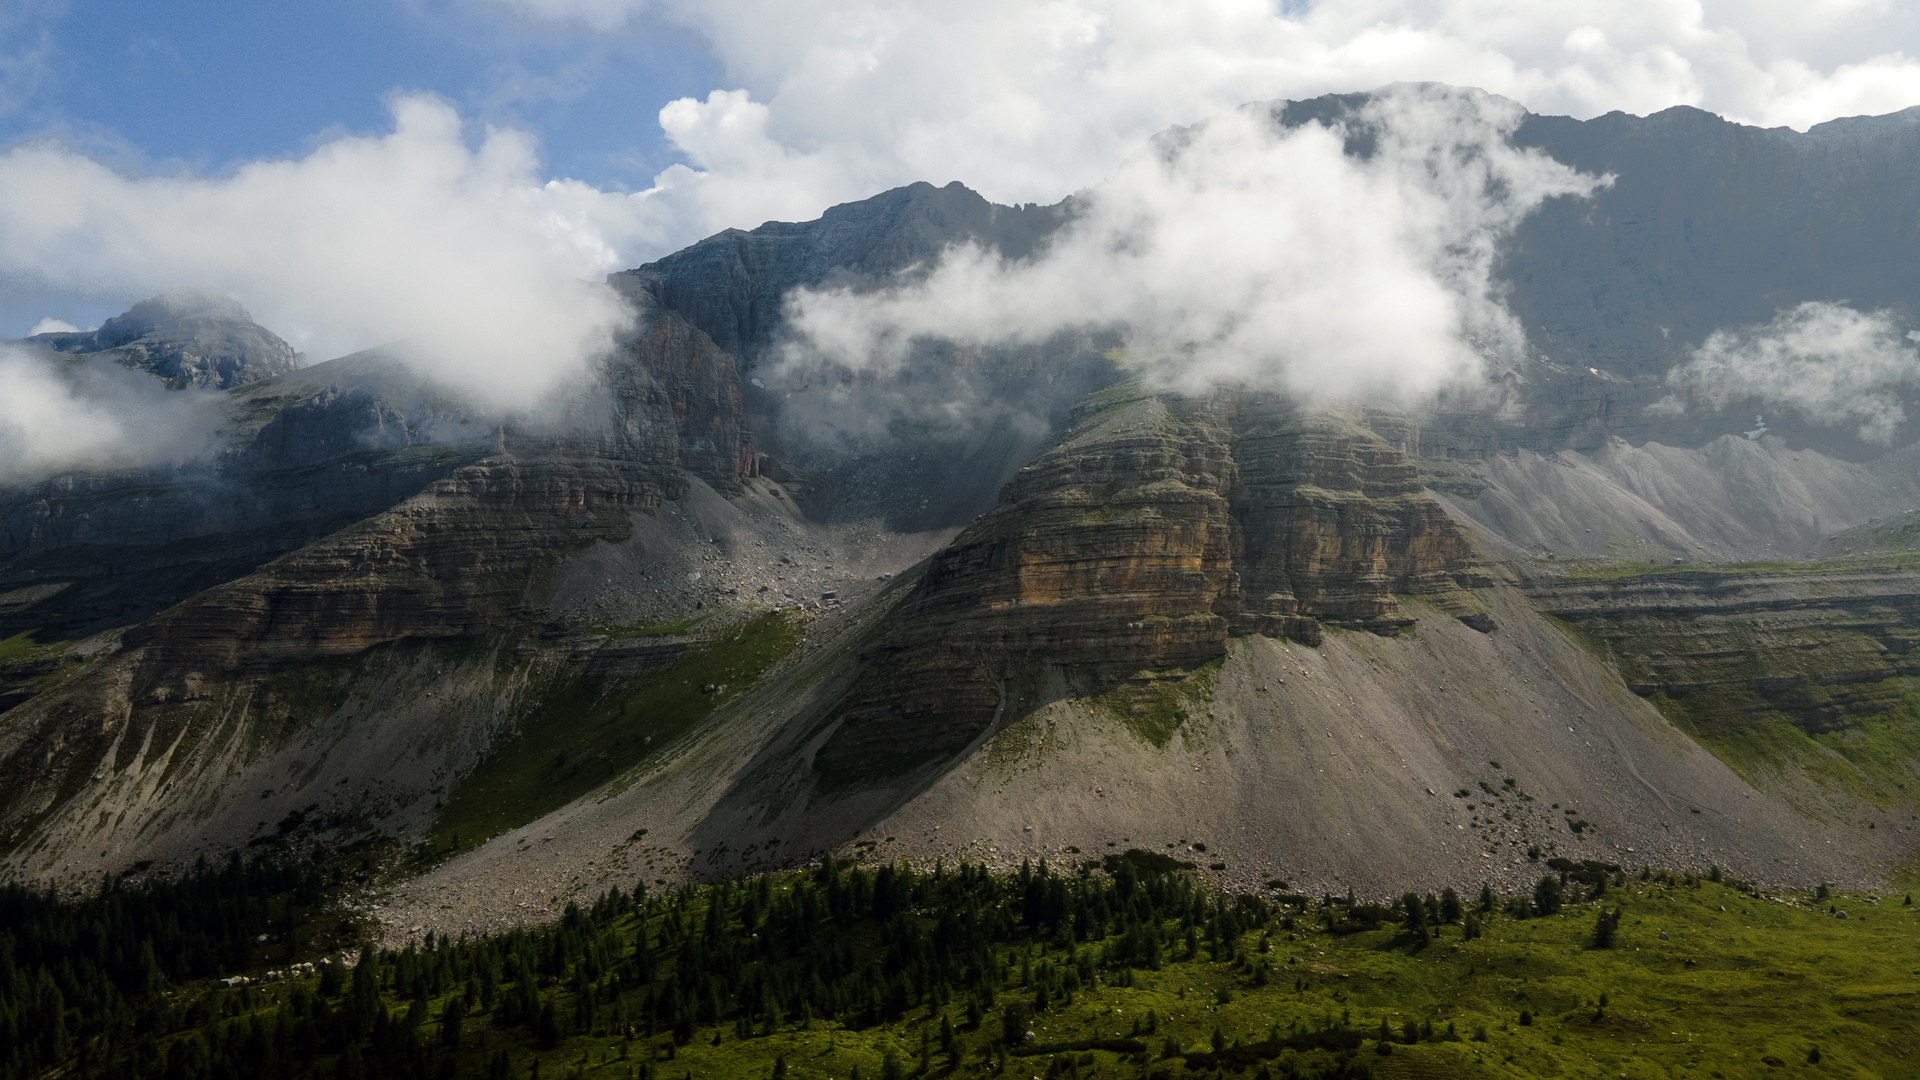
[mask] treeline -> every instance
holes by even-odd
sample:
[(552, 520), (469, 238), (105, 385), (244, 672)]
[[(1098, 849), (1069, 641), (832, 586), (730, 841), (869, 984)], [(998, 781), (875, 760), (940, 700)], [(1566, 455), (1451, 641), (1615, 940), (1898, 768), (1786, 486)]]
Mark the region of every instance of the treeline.
[[(74, 1074), (195, 1080), (212, 1077), (325, 1076), (348, 1080), (428, 1076), (526, 1076), (532, 1059), (579, 1034), (619, 1039), (623, 1058), (637, 1044), (628, 1072), (644, 1077), (694, 1038), (752, 1040), (791, 1025), (856, 1029), (894, 1023), (923, 1008), (940, 1019), (921, 1026), (920, 1069), (978, 1054), (989, 1068), (1023, 1052), (1030, 1016), (1069, 1005), (1101, 982), (1130, 985), (1136, 971), (1205, 958), (1228, 966), (1254, 988), (1272, 980), (1271, 943), (1277, 934), (1395, 928), (1403, 945), (1418, 949), (1443, 925), (1461, 922), (1470, 937), (1484, 918), (1540, 913), (1623, 880), (1617, 866), (1572, 864), (1544, 877), (1532, 896), (1502, 900), (1486, 889), (1469, 905), (1452, 890), (1378, 906), (1338, 897), (1228, 895), (1209, 891), (1164, 856), (1135, 851), (1061, 874), (1042, 862), (1005, 876), (971, 864), (925, 871), (890, 865), (871, 870), (826, 859), (810, 870), (649, 895), (644, 886), (608, 892), (586, 909), (571, 904), (555, 925), (458, 943), (430, 934), (424, 948), (361, 952), (358, 965), (323, 964), (320, 978), (228, 990), (206, 980), (247, 970), (261, 938), (296, 934), (295, 918), (319, 899), (317, 878), (296, 869), (238, 862), (139, 888), (108, 887), (78, 904), (18, 888), (0, 891), (0, 1080), (34, 1077), (64, 1066)], [(1211, 1049), (1155, 1048), (1204, 1062), (1250, 1062), (1307, 1046), (1350, 1053), (1362, 1038), (1342, 1021), (1241, 1042), (1218, 1035)], [(1148, 1059), (1152, 1019), (1106, 1049)]]

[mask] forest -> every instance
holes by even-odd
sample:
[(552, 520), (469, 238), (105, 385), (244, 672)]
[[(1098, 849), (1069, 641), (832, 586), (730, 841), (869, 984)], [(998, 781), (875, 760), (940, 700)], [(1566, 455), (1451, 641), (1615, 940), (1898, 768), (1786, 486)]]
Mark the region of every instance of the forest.
[(108, 883), (81, 899), (13, 886), (0, 888), (0, 1077), (263, 1077), (826, 1077), (877, 1080), (939, 1075), (1351, 1077), (1375, 1075), (1528, 1075), (1570, 1064), (1709, 1063), (1726, 1076), (1793, 1065), (1914, 1076), (1920, 967), (1911, 897), (1776, 894), (1727, 877), (1551, 859), (1525, 894), (1409, 892), (1394, 900), (1290, 894), (1279, 881), (1257, 895), (1217, 892), (1169, 855), (1136, 850), (1056, 868), (1042, 862), (999, 875), (979, 866), (865, 865), (827, 858), (807, 869), (657, 892), (611, 890), (551, 924), (468, 941), (433, 935), (395, 951), (356, 940), (365, 930), (331, 902), (337, 880), (324, 871), (235, 858), (173, 878)]

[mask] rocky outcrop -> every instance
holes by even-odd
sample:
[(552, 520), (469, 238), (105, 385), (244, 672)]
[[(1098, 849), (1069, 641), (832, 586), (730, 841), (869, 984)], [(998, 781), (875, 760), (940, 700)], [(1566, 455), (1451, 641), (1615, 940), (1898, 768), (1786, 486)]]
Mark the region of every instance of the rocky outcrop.
[(823, 772), (911, 766), (957, 753), (1000, 721), (1016, 718), (1053, 696), (1095, 694), (1128, 681), (1179, 675), (1224, 654), (1229, 636), (1254, 632), (1318, 642), (1322, 622), (1390, 633), (1407, 624), (1394, 594), (1420, 592), (1458, 605), (1463, 587), (1484, 584), (1467, 537), (1421, 490), (1412, 465), (1373, 432), (1343, 417), (1302, 413), (1284, 401), (1252, 397), (1203, 400), (1155, 396), (1124, 386), (1091, 398), (1065, 440), (1010, 481), (997, 505), (930, 562), (913, 591), (876, 631), (864, 657), (867, 673), (844, 699), (842, 725), (820, 754)]
[[(605, 361), (598, 381), (578, 410), (558, 423), (486, 418), (380, 352), (359, 354), (250, 384), (228, 398), (220, 451), (213, 459), (116, 475), (67, 474), (0, 494), (0, 592), (50, 583), (71, 585), (38, 604), (0, 611), (0, 632), (40, 629), (46, 641), (132, 625), (203, 590), (231, 582), (282, 556), (406, 503), (491, 453), (511, 453), (519, 469), (497, 492), (527, 518), (497, 520), (497, 525), (527, 531), (526, 545), (553, 540), (558, 551), (573, 543), (567, 503), (540, 500), (574, 468), (580, 498), (598, 505), (654, 502), (675, 483), (663, 472), (682, 468), (726, 492), (752, 471), (754, 457), (732, 360), (702, 333), (671, 313), (656, 310)], [(498, 472), (482, 470), (452, 487), (483, 503)], [(554, 537), (543, 532), (542, 513), (556, 513)], [(481, 529), (484, 512), (459, 528)], [(476, 565), (499, 570), (496, 560), (476, 559)]]
[(671, 465), (686, 469), (723, 493), (738, 492), (740, 478), (755, 475), (755, 454), (742, 403), (741, 388), (734, 360), (705, 333), (671, 311), (650, 311), (642, 327), (610, 362), (606, 379), (613, 404), (611, 452), (618, 459)]
[[(1425, 492), (1416, 466), (1372, 429), (1338, 416), (1305, 414), (1281, 399), (1236, 398), (1229, 412), (1238, 482), (1232, 494), (1241, 621), (1248, 629), (1285, 628), (1291, 616), (1389, 633), (1409, 623), (1393, 596), (1408, 593), (1454, 599), (1462, 584), (1485, 583), (1471, 568), (1477, 559), (1465, 534)], [(1404, 445), (1419, 446), (1418, 429), (1404, 421), (1389, 429)]]
[(400, 505), (289, 554), (235, 580), (204, 591), (128, 633), (127, 647), (146, 650), (150, 661), (136, 691), (164, 696), (181, 691), (172, 682), (196, 670), (204, 675), (270, 671), (287, 663), (350, 654), (396, 639), (460, 637), (538, 624), (543, 599), (540, 575), (563, 554), (593, 541), (624, 538), (633, 511), (657, 508), (662, 499), (679, 493), (670, 471), (649, 465), (553, 456), (520, 460), (507, 454), (463, 468)]
[(28, 340), (68, 353), (112, 352), (121, 362), (148, 372), (177, 388), (192, 386), (224, 390), (291, 372), (301, 367), (303, 360), (283, 339), (255, 323), (244, 307), (231, 299), (189, 291), (170, 293), (141, 302), (92, 331), (42, 334)]
[(1702, 736), (1736, 737), (1756, 731), (1768, 719), (1783, 716), (1809, 734), (1840, 730), (1867, 718), (1906, 708), (1912, 693), (1903, 681), (1920, 675), (1920, 560), (1898, 557), (1888, 560), (1540, 580), (1528, 586), (1533, 601), (1545, 612), (1574, 625), (1609, 658), (1633, 691), (1666, 702)]
[(701, 333), (669, 312), (656, 312), (606, 363), (603, 378), (612, 414), (605, 419), (574, 417), (556, 430), (501, 426), (493, 455), (455, 470), (399, 504), (268, 563), (255, 572), (194, 596), (128, 634), (128, 644), (149, 654), (140, 692), (164, 694), (189, 671), (265, 672), (290, 662), (350, 654), (397, 639), (459, 637), (539, 625), (549, 572), (565, 555), (595, 541), (625, 540), (633, 512), (654, 510), (686, 489), (683, 470), (733, 488), (752, 470), (754, 455), (743, 424), (732, 360)]

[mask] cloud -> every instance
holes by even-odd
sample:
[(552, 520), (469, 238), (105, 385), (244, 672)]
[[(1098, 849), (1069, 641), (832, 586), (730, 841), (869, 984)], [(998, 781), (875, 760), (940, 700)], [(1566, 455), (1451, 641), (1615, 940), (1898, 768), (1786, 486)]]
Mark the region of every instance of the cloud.
[[(1119, 326), (1127, 341), (1127, 359), (1145, 379), (1187, 390), (1238, 384), (1323, 396), (1388, 393), (1415, 396), (1478, 374), (1484, 362), (1516, 362), (1524, 350), (1524, 333), (1497, 295), (1492, 276), (1498, 243), (1547, 198), (1585, 195), (1602, 182), (1507, 141), (1522, 111), (1502, 98), (1429, 86), (1400, 86), (1376, 96), (1349, 128), (1312, 125), (1281, 131), (1264, 107), (1238, 110), (1177, 133), (1080, 198), (1079, 213), (1036, 259), (1011, 263), (978, 248), (957, 248), (917, 280), (876, 291), (798, 291), (790, 297), (782, 369), (797, 386), (822, 367), (888, 375), (899, 369), (922, 341), (938, 339), (976, 347), (1036, 344), (1063, 332)], [(1348, 136), (1372, 136), (1373, 152), (1363, 158), (1345, 151)]]
[(568, 181), (544, 181), (532, 139), (517, 131), (489, 130), (475, 147), (463, 141), (461, 120), (451, 107), (430, 96), (399, 96), (392, 101), (394, 129), (384, 135), (335, 137), (301, 158), (253, 162), (224, 177), (125, 176), (62, 146), (30, 142), (0, 153), (0, 275), (22, 275), (83, 294), (131, 299), (183, 286), (234, 296), (304, 352), (322, 358), (394, 341), (428, 374), (489, 406), (523, 405), (580, 370), (584, 360), (607, 346), (628, 315), (609, 288), (586, 282), (624, 264), (620, 251), (649, 226), (638, 199)]
[(110, 469), (185, 461), (204, 452), (220, 419), (218, 394), (194, 390), (172, 391), (142, 371), (121, 366), (104, 357), (74, 358), (17, 345), (0, 344), (0, 428), (0, 482), (34, 481), (70, 469)]
[(1861, 312), (1839, 303), (1809, 302), (1778, 312), (1768, 324), (1714, 331), (1693, 353), (1689, 360), (1668, 373), (1669, 383), (1718, 409), (1740, 400), (1758, 399), (1775, 407), (1796, 411), (1819, 425), (1852, 427), (1866, 441), (1888, 446), (1906, 417), (1902, 392), (1920, 384), (1920, 353), (1889, 311)]
[(71, 333), (78, 332), (80, 328), (71, 323), (52, 317), (43, 317), (29, 330), (27, 336), (34, 336), (51, 333)]
[(1590, 116), (1616, 109), (1643, 114), (1684, 103), (1746, 122), (1803, 126), (1839, 115), (1886, 112), (1920, 104), (1920, 10), (1888, 0), (1818, 0), (1799, 4), (1682, 0), (1605, 4), (1577, 0), (1325, 0), (1313, 4), (1258, 0), (991, 0), (965, 5), (918, 0), (506, 0), (531, 19), (569, 19), (611, 32), (662, 19), (706, 38), (730, 81), (712, 94), (675, 101), (660, 113), (663, 129), (688, 162), (659, 176), (653, 195), (694, 238), (721, 228), (812, 217), (827, 206), (908, 182), (962, 180), (997, 202), (1048, 202), (1101, 181), (1154, 132), (1255, 101), (1364, 90), (1398, 81), (1428, 80), (1487, 89), (1540, 112)]

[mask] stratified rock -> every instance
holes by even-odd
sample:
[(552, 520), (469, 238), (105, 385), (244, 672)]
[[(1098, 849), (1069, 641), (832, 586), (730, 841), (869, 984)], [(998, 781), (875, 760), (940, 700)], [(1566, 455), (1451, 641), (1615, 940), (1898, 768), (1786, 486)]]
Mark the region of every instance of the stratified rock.
[(243, 577), (201, 592), (125, 635), (126, 645), (149, 654), (135, 692), (166, 698), (189, 670), (224, 676), (267, 672), (292, 662), (347, 655), (397, 639), (462, 637), (537, 623), (544, 596), (541, 576), (563, 553), (593, 541), (623, 539), (629, 528), (628, 515), (678, 493), (673, 473), (655, 465), (553, 455), (520, 460), (508, 455), (466, 466), (394, 508), (288, 554)]
[[(1283, 400), (1238, 398), (1232, 409), (1234, 460), (1239, 464), (1239, 481), (1232, 494), (1237, 531), (1234, 555), (1240, 578), (1240, 611), (1248, 628), (1264, 626), (1263, 620), (1303, 615), (1319, 621), (1390, 633), (1412, 622), (1400, 612), (1394, 594), (1446, 595), (1458, 592), (1461, 583), (1478, 584), (1474, 553), (1465, 534), (1425, 492), (1415, 466), (1371, 429), (1334, 414), (1304, 414)], [(1409, 422), (1401, 421), (1398, 434), (1417, 448), (1419, 435)]]
[(1905, 713), (1910, 699), (1909, 681), (1920, 675), (1920, 562), (1900, 555), (1887, 560), (1620, 574), (1535, 580), (1527, 590), (1539, 609), (1578, 628), (1613, 664), (1633, 691), (1654, 698), (1696, 736), (1737, 740), (1762, 737), (1767, 721), (1782, 717), (1810, 734), (1855, 727), (1868, 718)]
[(91, 331), (42, 334), (30, 339), (64, 353), (112, 352), (124, 363), (149, 372), (174, 387), (196, 386), (224, 390), (297, 370), (304, 361), (283, 339), (255, 323), (244, 307), (229, 298), (194, 292), (174, 292), (143, 301)]
[(1214, 401), (1157, 396), (1124, 386), (1091, 398), (1066, 440), (1009, 482), (998, 505), (932, 560), (911, 595), (882, 623), (864, 657), (868, 672), (843, 700), (844, 723), (819, 755), (823, 771), (896, 771), (958, 752), (1004, 719), (1017, 718), (1052, 696), (1096, 694), (1133, 678), (1181, 673), (1224, 655), (1229, 635), (1258, 632), (1318, 643), (1321, 621), (1391, 634), (1407, 623), (1394, 594), (1415, 593), (1459, 603), (1462, 587), (1485, 584), (1468, 539), (1421, 489), (1413, 467), (1372, 431), (1342, 417), (1304, 414), (1281, 400), (1224, 396)]

